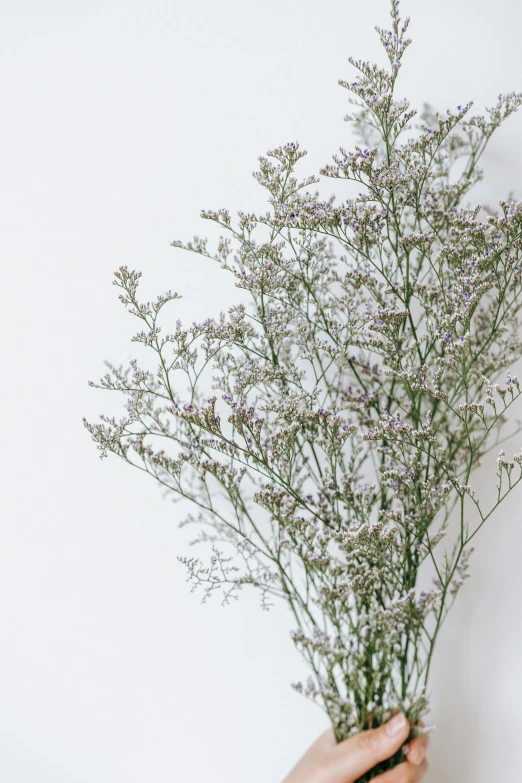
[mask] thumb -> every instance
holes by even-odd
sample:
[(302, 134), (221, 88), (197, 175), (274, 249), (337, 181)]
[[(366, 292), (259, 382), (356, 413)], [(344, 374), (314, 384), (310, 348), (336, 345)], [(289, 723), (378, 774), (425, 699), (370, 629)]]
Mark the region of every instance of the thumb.
[(339, 743), (334, 750), (335, 758), (334, 765), (340, 780), (352, 783), (378, 763), (390, 757), (403, 745), (409, 734), (410, 724), (408, 720), (402, 713), (398, 713), (380, 728), (363, 731), (352, 737)]

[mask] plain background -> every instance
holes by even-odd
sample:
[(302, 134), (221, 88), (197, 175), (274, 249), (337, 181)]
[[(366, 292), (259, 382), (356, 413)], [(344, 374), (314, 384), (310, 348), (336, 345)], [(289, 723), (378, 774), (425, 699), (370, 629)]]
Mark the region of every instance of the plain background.
[[(0, 608), (0, 778), (3, 783), (207, 783), (277, 783), (327, 723), (322, 713), (289, 688), (304, 671), (288, 635), (292, 624), (283, 605), (265, 614), (250, 593), (229, 609), (191, 594), (177, 556), (192, 553), (187, 532), (176, 527), (182, 511), (164, 499), (152, 481), (112, 457), (101, 462), (81, 420), (120, 410), (120, 401), (86, 385), (104, 373), (104, 358), (120, 363), (135, 355), (129, 338), (138, 326), (119, 304), (111, 273), (121, 264), (143, 270), (142, 299), (172, 288), (185, 296), (168, 311), (190, 322), (225, 308), (238, 295), (216, 265), (169, 247), (170, 241), (212, 232), (199, 218), (200, 208), (264, 209), (264, 193), (251, 176), (260, 155), (273, 146), (297, 139), (310, 151), (300, 171), (312, 174), (352, 137), (344, 119), (348, 95), (336, 82), (352, 73), (345, 57), (380, 57), (374, 23), (387, 26), (387, 0), (267, 0), (261, 3), (163, 0), (1, 1), (2, 142), (1, 153), (2, 362)], [(520, 569), (522, 494), (513, 495), (477, 542), (471, 574), (442, 636), (432, 682), (434, 723), (429, 781), (451, 783), (515, 782), (520, 771), (516, 746), (522, 733), (520, 647), (522, 639)], [(521, 9), (516, 1), (410, 0), (402, 5), (412, 17), (412, 43), (397, 88), (419, 106), (427, 99), (442, 109), (475, 99), (477, 109), (494, 102), (498, 93), (522, 88)], [(522, 196), (522, 116), (517, 116), (498, 134), (485, 159), (487, 175), (476, 196), (492, 203), (512, 190)], [(484, 467), (481, 481), (494, 483), (494, 457)]]

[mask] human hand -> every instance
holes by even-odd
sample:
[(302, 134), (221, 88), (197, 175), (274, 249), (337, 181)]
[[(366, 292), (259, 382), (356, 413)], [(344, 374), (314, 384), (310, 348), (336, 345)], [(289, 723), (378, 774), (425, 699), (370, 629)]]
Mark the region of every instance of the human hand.
[[(282, 783), (356, 783), (359, 777), (398, 751), (406, 741), (410, 730), (410, 723), (400, 712), (381, 727), (364, 731), (337, 744), (333, 729), (328, 730), (313, 744)], [(429, 736), (425, 734), (415, 738), (409, 742), (405, 761), (374, 779), (371, 783), (417, 783), (423, 779), (428, 767), (425, 755)]]

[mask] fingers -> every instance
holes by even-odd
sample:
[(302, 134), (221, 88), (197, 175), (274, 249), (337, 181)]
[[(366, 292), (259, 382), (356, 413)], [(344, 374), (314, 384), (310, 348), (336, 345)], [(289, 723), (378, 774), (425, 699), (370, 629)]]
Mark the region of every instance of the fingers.
[(309, 750), (325, 751), (329, 751), (331, 749), (336, 747), (338, 743), (333, 729), (330, 728), (322, 734), (319, 737), (313, 744)]
[(332, 752), (332, 761), (335, 768), (339, 773), (339, 779), (346, 780), (356, 780), (378, 763), (392, 756), (404, 743), (408, 735), (410, 728), (409, 722), (403, 714), (399, 713), (381, 727), (362, 732), (340, 743)]
[(407, 761), (416, 766), (420, 765), (425, 757), (429, 739), (428, 735), (426, 734), (411, 740), (408, 744), (408, 749), (406, 755)]
[(428, 769), (428, 764), (426, 758), (418, 765), (413, 765), (408, 762), (404, 762), (392, 769), (375, 778), (371, 783), (419, 783), (425, 776)]

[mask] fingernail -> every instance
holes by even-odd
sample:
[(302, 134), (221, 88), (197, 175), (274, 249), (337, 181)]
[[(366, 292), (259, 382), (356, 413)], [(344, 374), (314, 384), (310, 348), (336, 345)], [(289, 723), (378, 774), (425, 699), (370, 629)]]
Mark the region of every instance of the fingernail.
[(403, 732), (408, 722), (405, 716), (401, 713), (399, 713), (390, 720), (386, 725), (385, 729), (388, 736), (393, 737)]
[(421, 747), (422, 748), (416, 748), (409, 753), (407, 758), (409, 762), (413, 763), (415, 765), (420, 765), (423, 760), (425, 754), (425, 750)]

